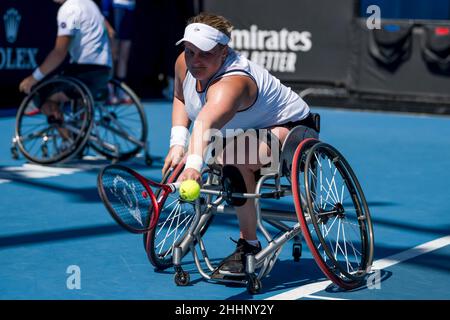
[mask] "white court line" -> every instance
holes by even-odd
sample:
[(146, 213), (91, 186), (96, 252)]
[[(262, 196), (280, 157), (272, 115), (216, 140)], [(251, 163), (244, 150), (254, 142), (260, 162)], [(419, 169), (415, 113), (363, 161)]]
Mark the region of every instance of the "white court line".
[[(383, 259), (378, 260), (373, 263), (372, 270), (382, 270), (397, 264), (416, 257), (439, 249), (446, 246), (450, 245), (450, 235), (436, 239), (399, 253)], [(295, 300), (310, 296), (317, 292), (325, 290), (332, 282), (328, 280), (309, 284), (293, 289), (271, 297), (264, 299), (267, 300)]]

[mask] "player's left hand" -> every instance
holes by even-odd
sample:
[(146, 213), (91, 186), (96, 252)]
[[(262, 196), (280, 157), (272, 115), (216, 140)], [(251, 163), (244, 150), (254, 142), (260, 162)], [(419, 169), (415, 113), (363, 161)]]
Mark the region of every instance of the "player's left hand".
[(25, 93), (28, 94), (30, 93), (32, 87), (38, 82), (34, 77), (30, 75), (26, 78), (20, 83), (19, 88), (20, 91)]
[(180, 182), (187, 180), (194, 180), (198, 182), (200, 185), (201, 181), (201, 176), (200, 172), (192, 168), (187, 168), (181, 173), (177, 181)]

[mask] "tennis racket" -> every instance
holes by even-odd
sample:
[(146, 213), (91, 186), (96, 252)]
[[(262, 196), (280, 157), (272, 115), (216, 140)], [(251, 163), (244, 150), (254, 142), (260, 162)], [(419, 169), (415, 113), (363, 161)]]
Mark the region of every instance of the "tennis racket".
[(168, 195), (178, 189), (179, 183), (163, 184), (155, 182), (146, 178), (129, 168), (121, 165), (113, 164), (105, 167), (100, 171), (97, 181), (97, 187), (100, 197), (108, 211), (113, 218), (120, 226), (133, 233), (146, 233), (154, 228), (158, 220), (161, 209)]

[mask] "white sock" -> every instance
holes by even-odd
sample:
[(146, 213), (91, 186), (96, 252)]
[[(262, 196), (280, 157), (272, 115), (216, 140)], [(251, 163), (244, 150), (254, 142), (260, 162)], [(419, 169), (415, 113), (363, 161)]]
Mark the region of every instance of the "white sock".
[(247, 243), (255, 247), (258, 247), (259, 245), (259, 241), (257, 240), (245, 240)]

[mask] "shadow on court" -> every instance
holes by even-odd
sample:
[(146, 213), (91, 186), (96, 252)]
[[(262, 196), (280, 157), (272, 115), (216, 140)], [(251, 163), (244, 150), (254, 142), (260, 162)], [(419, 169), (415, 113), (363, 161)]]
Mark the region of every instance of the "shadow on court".
[[(371, 280), (371, 275), (369, 275), (366, 279), (366, 285), (363, 285), (357, 288), (350, 290), (346, 290), (341, 288), (334, 284), (329, 285), (325, 290), (325, 291), (329, 293), (333, 293), (348, 292), (346, 293), (356, 292), (368, 289), (370, 285), (380, 285), (385, 281), (387, 281), (393, 274), (393, 272), (385, 270), (380, 270), (380, 273), (378, 277)], [(377, 283), (374, 282), (376, 281)]]
[[(129, 233), (116, 224), (107, 224), (94, 226), (38, 232), (26, 233), (2, 236), (0, 238), (0, 249), (28, 245), (35, 245), (45, 243), (96, 237), (120, 233)], [(285, 280), (289, 278), (291, 273), (296, 271), (299, 267), (303, 270), (311, 270), (313, 269), (309, 262), (305, 266), (305, 261), (311, 261), (319, 275), (323, 275), (313, 260), (301, 259), (299, 264), (291, 260), (278, 261), (271, 273), (271, 275), (266, 282), (270, 284), (270, 277), (278, 280), (273, 285), (279, 285), (278, 279)], [(447, 272), (450, 264), (450, 256), (436, 252), (431, 252), (426, 255), (426, 259), (421, 259), (417, 258), (404, 261), (403, 264), (410, 264)], [(379, 246), (375, 245), (375, 251), (378, 257), (387, 257), (396, 254), (405, 250), (405, 248), (392, 246), (393, 247)], [(223, 218), (215, 220), (213, 224), (217, 226), (225, 226), (237, 228), (237, 225), (234, 219)], [(188, 266), (194, 262), (187, 260), (183, 264)], [(290, 250), (290, 245), (286, 244), (284, 250)], [(303, 250), (309, 250), (304, 243)], [(315, 281), (318, 274), (313, 273)], [(300, 285), (296, 283), (292, 287)], [(278, 287), (273, 290), (281, 290)], [(196, 271), (196, 268), (190, 271)], [(289, 280), (284, 282), (289, 283)]]
[[(266, 293), (285, 291), (294, 288), (312, 283), (315, 283), (326, 279), (314, 260), (310, 258), (302, 258), (299, 262), (295, 262), (292, 260), (283, 260), (277, 261), (269, 276), (262, 279), (262, 287), (261, 294), (268, 294)], [(247, 292), (244, 285), (241, 293), (229, 297), (227, 300), (238, 300), (257, 299), (259, 295), (253, 296)]]
[[(12, 182), (37, 188), (38, 189), (50, 191), (68, 195), (68, 201), (77, 202), (88, 203), (97, 202), (101, 202), (97, 189), (95, 185), (96, 181), (96, 176), (103, 165), (84, 171), (95, 175), (92, 180), (92, 187), (75, 187), (76, 184), (70, 184), (66, 182), (61, 182), (65, 184), (48, 183), (42, 179), (35, 179), (27, 177), (25, 173), (27, 170), (20, 171), (18, 168), (17, 171), (11, 171), (9, 167), (0, 167), (0, 179), (10, 180)], [(156, 177), (144, 175), (148, 178), (155, 181), (159, 181), (162, 177)], [(146, 170), (150, 169), (149, 167), (142, 164), (141, 170), (147, 169)], [(135, 170), (139, 170), (139, 166), (131, 166)], [(105, 165), (110, 164), (107, 161)], [(154, 169), (153, 165), (151, 168)]]
[(50, 231), (37, 232), (17, 234), (9, 236), (0, 236), (0, 249), (19, 246), (34, 245), (45, 243), (63, 241), (85, 238), (95, 237), (120, 233), (126, 233), (127, 231), (115, 224), (97, 225), (96, 226), (56, 230)]
[[(277, 261), (273, 269), (268, 277), (263, 278), (261, 294), (264, 294), (272, 292), (283, 291), (300, 286), (324, 280), (326, 280), (313, 259), (304, 258), (297, 262), (290, 260), (283, 260)], [(203, 282), (208, 282), (212, 286), (225, 287), (242, 288), (242, 292), (228, 298), (226, 300), (237, 300), (258, 298), (258, 295), (254, 296), (248, 293), (245, 284), (233, 283), (217, 283), (203, 279), (196, 268), (193, 260), (187, 260), (182, 263), (183, 270), (189, 272), (191, 280), (188, 286), (194, 286), (198, 283)], [(166, 275), (174, 275), (173, 267), (159, 271), (155, 270), (155, 272)], [(217, 265), (223, 259), (210, 259), (213, 264)]]

